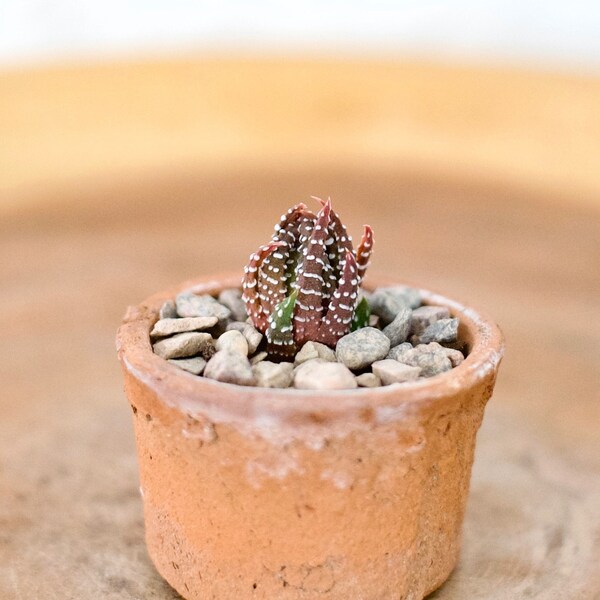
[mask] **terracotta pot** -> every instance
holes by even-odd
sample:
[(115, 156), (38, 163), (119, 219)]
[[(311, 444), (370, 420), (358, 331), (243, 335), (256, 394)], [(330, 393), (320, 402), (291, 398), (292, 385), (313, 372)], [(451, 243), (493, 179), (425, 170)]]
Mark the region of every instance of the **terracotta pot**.
[(460, 320), (460, 337), (468, 342), (470, 354), (460, 366), (433, 379), (384, 388), (321, 392), (264, 389), (224, 384), (188, 374), (153, 354), (148, 336), (163, 301), (190, 286), (200, 293), (211, 293), (239, 284), (238, 276), (189, 282), (129, 309), (118, 334), (118, 353), (124, 370), (126, 394), (133, 410), (149, 554), (160, 574), (186, 599), (315, 599), (347, 600), (420, 599), (442, 584), (456, 565), (477, 431), (492, 391), (504, 348), (499, 328), (473, 310), (438, 295), (423, 290), (425, 303), (447, 306)]

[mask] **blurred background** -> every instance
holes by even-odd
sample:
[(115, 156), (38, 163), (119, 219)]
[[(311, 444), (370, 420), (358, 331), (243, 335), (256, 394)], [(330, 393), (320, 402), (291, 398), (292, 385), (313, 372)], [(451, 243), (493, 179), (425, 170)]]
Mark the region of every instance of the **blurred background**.
[(114, 334), (126, 306), (179, 281), (210, 272), (240, 271), (249, 253), (268, 238), (282, 210), (313, 195), (330, 196), (353, 234), (367, 221), (374, 227), (376, 243), (371, 271), (446, 293), (492, 313), (507, 335), (507, 354), (480, 434), (460, 566), (435, 599), (568, 598), (598, 600), (600, 592), (600, 409), (598, 360), (600, 340), (600, 5), (590, 0), (566, 1), (342, 2), (159, 2), (4, 0), (0, 3), (0, 525), (0, 597), (10, 599), (177, 598), (155, 572), (145, 555), (133, 439), (114, 349)]

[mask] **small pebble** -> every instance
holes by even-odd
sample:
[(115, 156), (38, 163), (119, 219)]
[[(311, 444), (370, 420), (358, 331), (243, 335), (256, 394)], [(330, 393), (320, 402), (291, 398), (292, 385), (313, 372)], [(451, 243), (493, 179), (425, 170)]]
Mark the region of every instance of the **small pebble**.
[(190, 357), (204, 352), (208, 347), (213, 348), (214, 344), (212, 336), (207, 333), (187, 332), (174, 335), (173, 337), (167, 338), (155, 343), (153, 347), (154, 352), (159, 356), (165, 359)]
[(264, 360), (267, 358), (268, 354), (266, 351), (261, 351), (255, 355), (250, 358), (250, 361), (251, 365), (255, 365)]
[(379, 330), (371, 327), (366, 327), (357, 330), (341, 338), (338, 342), (336, 348), (336, 354), (337, 360), (344, 364), (348, 368), (356, 370), (364, 369), (376, 361), (385, 357), (389, 351), (390, 347), (390, 339)]
[(195, 375), (200, 375), (203, 371), (206, 365), (206, 361), (201, 357), (193, 357), (195, 358), (173, 359), (169, 359), (168, 362), (186, 371)]
[(288, 362), (276, 363), (268, 361), (262, 361), (252, 367), (256, 383), (256, 386), (268, 388), (286, 388), (290, 386), (293, 380), (293, 364)]
[(373, 373), (368, 372), (356, 376), (356, 381), (359, 387), (365, 387), (369, 388), (378, 387), (382, 385), (381, 379)]
[(421, 294), (418, 289), (402, 285), (398, 285), (396, 286), (390, 286), (379, 288), (378, 289), (387, 294), (394, 296), (400, 300), (406, 305), (412, 309), (414, 309), (420, 306), (422, 302)]
[(412, 312), (410, 334), (419, 334), (423, 331), (430, 325), (436, 321), (449, 318), (449, 311), (446, 307), (438, 306), (421, 306)]
[(254, 326), (248, 323), (239, 321), (235, 321), (227, 324), (227, 331), (232, 330), (236, 330), (241, 332), (247, 340), (249, 348), (249, 353), (252, 354), (256, 351), (262, 340), (263, 336)]
[(220, 321), (230, 318), (231, 312), (227, 307), (221, 304), (214, 298), (207, 294), (199, 296), (190, 292), (182, 292), (177, 296), (176, 301), (177, 312), (180, 317), (207, 317), (214, 316)]
[[(160, 318), (154, 325), (151, 332), (154, 352), (178, 367), (193, 374), (231, 383), (275, 388), (294, 387), (304, 389), (348, 389), (358, 387), (375, 387), (435, 376), (461, 364), (467, 347), (458, 337), (458, 319), (450, 317), (449, 309), (442, 306), (421, 306), (420, 290), (403, 286), (377, 288), (374, 292), (359, 290), (359, 295), (368, 299), (371, 310), (369, 325), (340, 338), (335, 351), (320, 342), (307, 341), (296, 354), (294, 363), (277, 363), (269, 361), (267, 351), (258, 351), (264, 337), (253, 325), (248, 315), (239, 289), (229, 288), (221, 291), (218, 300), (209, 295), (197, 295), (190, 291), (180, 293), (175, 300), (165, 300), (159, 311)], [(354, 375), (351, 370), (363, 371), (371, 365), (373, 370)]]
[(380, 322), (381, 320), (379, 316), (372, 313), (369, 317), (369, 321), (368, 325), (371, 327), (380, 328)]
[(441, 347), (443, 352), (449, 359), (452, 365), (452, 367), (456, 367), (464, 361), (464, 356), (462, 352), (456, 349)]
[(238, 321), (244, 321), (248, 316), (246, 309), (245, 304), (241, 298), (241, 290), (234, 288), (230, 288), (221, 291), (218, 297), (218, 301), (225, 306), (231, 311), (232, 318)]
[(336, 352), (328, 346), (324, 344), (317, 342), (313, 342), (314, 347), (316, 348), (318, 353), (318, 357), (328, 362), (337, 362)]
[(456, 341), (458, 332), (458, 319), (454, 318), (442, 319), (436, 321), (430, 325), (422, 332), (411, 337), (411, 342), (415, 345), (424, 343), (425, 344), (432, 342), (444, 343), (448, 343)]
[[(425, 344), (420, 344), (397, 353), (397, 360), (404, 364), (421, 368), (421, 378), (427, 378), (444, 372), (451, 369), (453, 365), (447, 353), (447, 349), (435, 342)], [(449, 352), (455, 352), (453, 349)]]
[(313, 358), (299, 364), (294, 364), (294, 373), (306, 365), (310, 363), (322, 363), (327, 362), (320, 358)]
[(264, 336), (252, 325), (246, 324), (246, 326), (242, 332), (248, 343), (250, 353), (254, 353), (259, 346)]
[(384, 385), (389, 385), (393, 383), (401, 383), (415, 380), (419, 377), (421, 370), (419, 367), (410, 366), (391, 359), (385, 359), (373, 363), (372, 367), (373, 373), (379, 377)]
[(330, 348), (322, 343), (309, 341), (305, 343), (301, 350), (296, 355), (295, 360), (295, 364), (298, 365), (309, 360), (319, 358), (329, 362), (333, 362), (337, 361), (335, 352)]
[(450, 360), (446, 355), (440, 345), (432, 343), (433, 344), (420, 344), (413, 349), (409, 356), (404, 359), (404, 364), (408, 364), (416, 367), (420, 367), (421, 371), (421, 377), (430, 377), (442, 373), (451, 369), (452, 365)]
[(385, 292), (383, 289), (379, 288), (371, 295), (369, 302), (371, 313), (380, 317), (380, 321), (384, 326), (392, 322), (396, 316), (400, 311), (408, 306), (407, 301), (406, 303), (402, 297)]
[(166, 300), (161, 307), (159, 313), (159, 319), (176, 318), (177, 314), (175, 302), (172, 300)]
[(151, 332), (151, 337), (164, 337), (179, 333), (191, 331), (197, 331), (209, 329), (218, 323), (217, 317), (189, 317), (187, 318), (165, 318), (156, 322)]
[(383, 333), (390, 339), (391, 346), (396, 346), (406, 341), (410, 332), (412, 310), (407, 307), (401, 309), (392, 322), (383, 329)]
[(302, 347), (297, 353), (295, 357), (295, 364), (299, 365), (307, 361), (319, 358), (318, 352), (314, 345), (314, 343), (309, 341), (305, 343)]
[(401, 359), (411, 354), (410, 353), (413, 349), (411, 342), (406, 342), (394, 347), (392, 347), (386, 357), (387, 359), (391, 359), (396, 360), (400, 362), (405, 362)]
[(327, 362), (320, 359), (315, 359), (306, 362), (301, 365), (295, 370), (294, 377), (294, 387), (301, 389), (330, 390), (335, 389), (347, 389), (356, 388), (358, 385), (354, 376), (350, 370), (342, 364), (337, 362)]
[(235, 352), (247, 357), (249, 349), (247, 340), (242, 333), (236, 330), (230, 330), (222, 334), (216, 341), (216, 347), (217, 351), (226, 351)]
[(254, 375), (248, 358), (239, 352), (233, 352), (229, 350), (223, 350), (217, 352), (208, 362), (203, 373), (205, 377), (223, 382), (249, 386), (253, 386), (255, 383)]

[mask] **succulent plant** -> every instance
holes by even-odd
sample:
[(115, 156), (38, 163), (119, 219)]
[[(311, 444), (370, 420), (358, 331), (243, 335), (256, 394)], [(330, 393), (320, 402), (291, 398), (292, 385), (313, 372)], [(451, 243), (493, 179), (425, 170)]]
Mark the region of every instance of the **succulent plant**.
[(244, 302), (254, 326), (267, 337), (267, 352), (274, 358), (286, 359), (293, 356), (298, 348), (308, 341), (317, 341), (334, 348), (339, 339), (353, 329), (366, 325), (369, 317), (368, 305), (364, 299), (359, 302), (359, 287), (368, 266), (373, 244), (373, 230), (366, 224), (358, 250), (354, 251), (351, 238), (338, 216), (332, 209), (330, 200), (325, 201), (315, 198), (323, 205), (316, 215), (301, 203), (288, 210), (281, 218), (270, 241), (251, 255), (242, 280)]

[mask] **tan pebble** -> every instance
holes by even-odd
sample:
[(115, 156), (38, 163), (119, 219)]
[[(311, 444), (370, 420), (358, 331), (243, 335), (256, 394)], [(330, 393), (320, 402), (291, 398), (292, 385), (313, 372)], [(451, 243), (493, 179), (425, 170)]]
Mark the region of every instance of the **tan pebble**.
[(410, 366), (396, 361), (392, 359), (387, 359), (374, 362), (372, 366), (373, 373), (379, 377), (384, 385), (389, 385), (393, 383), (401, 383), (416, 380), (419, 376), (421, 369), (418, 367)]
[(442, 347), (442, 352), (447, 356), (451, 363), (454, 368), (463, 362), (465, 357), (461, 351), (456, 349)]
[(228, 383), (249, 386), (253, 386), (255, 383), (254, 375), (249, 361), (247, 357), (239, 352), (227, 350), (221, 350), (216, 353), (208, 362), (204, 370), (204, 377)]
[(265, 351), (261, 351), (250, 358), (251, 365), (255, 365), (260, 362), (266, 359), (268, 355), (269, 354)]
[(262, 361), (252, 367), (256, 383), (256, 386), (270, 388), (286, 388), (291, 385), (293, 378), (293, 367), (292, 363), (275, 363), (268, 361)]
[(356, 376), (356, 380), (359, 387), (365, 387), (369, 388), (378, 387), (382, 385), (381, 379), (373, 373), (363, 373), (363, 374)]
[(168, 318), (162, 319), (156, 322), (151, 332), (151, 337), (164, 337), (179, 333), (193, 331), (197, 331), (209, 329), (218, 323), (217, 317), (190, 317), (188, 318)]
[(249, 348), (249, 354), (253, 354), (261, 343), (263, 336), (254, 326), (246, 322), (240, 321), (233, 321), (227, 325), (227, 330), (236, 330), (241, 332), (247, 340)]
[(295, 356), (295, 364), (299, 365), (309, 360), (319, 358), (319, 353), (313, 342), (310, 341), (305, 343)]
[(211, 335), (207, 333), (187, 332), (174, 335), (173, 337), (167, 338), (155, 343), (153, 347), (154, 352), (159, 356), (165, 359), (190, 357), (201, 353), (210, 346), (213, 347), (213, 340)]
[(168, 362), (186, 371), (195, 375), (200, 375), (203, 371), (206, 365), (206, 361), (201, 357), (193, 357), (195, 358), (173, 359), (169, 359)]
[(341, 363), (333, 362), (327, 362), (320, 359), (314, 359), (305, 363), (295, 369), (294, 380), (294, 387), (301, 389), (330, 390), (337, 389), (349, 389), (356, 388), (358, 385), (354, 376), (350, 370)]
[(230, 330), (222, 334), (216, 341), (216, 347), (217, 351), (226, 350), (239, 353), (247, 357), (249, 349), (247, 340), (242, 333), (236, 330)]

